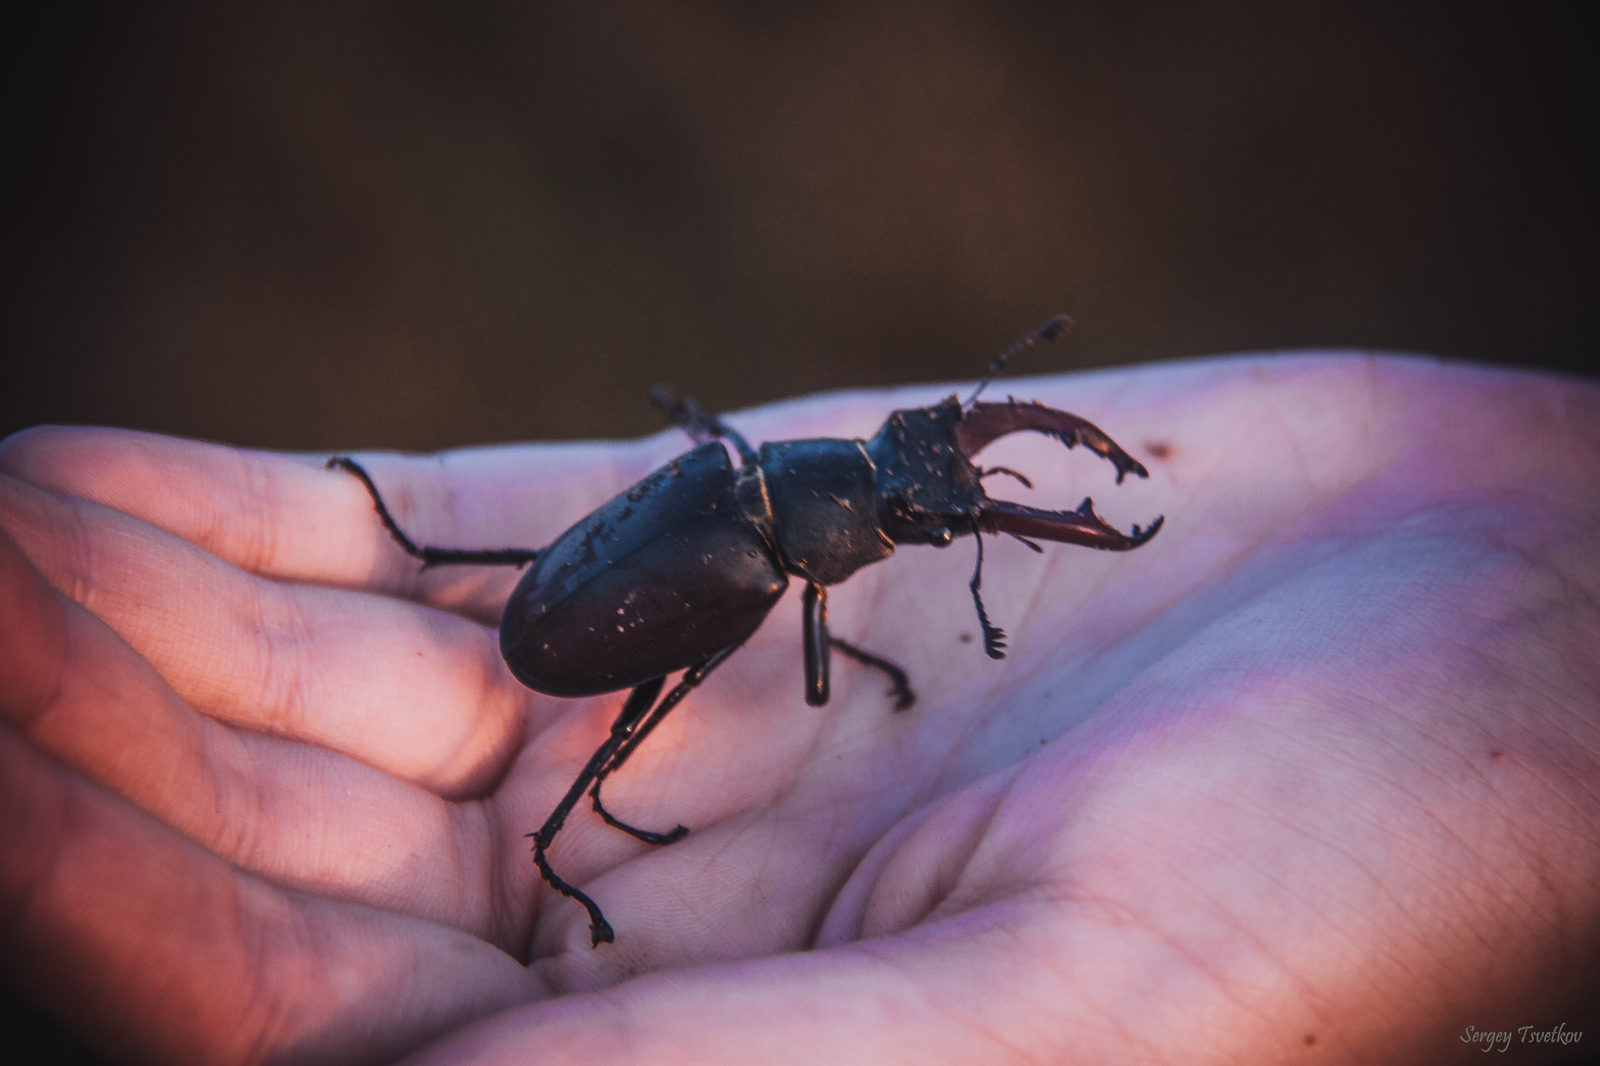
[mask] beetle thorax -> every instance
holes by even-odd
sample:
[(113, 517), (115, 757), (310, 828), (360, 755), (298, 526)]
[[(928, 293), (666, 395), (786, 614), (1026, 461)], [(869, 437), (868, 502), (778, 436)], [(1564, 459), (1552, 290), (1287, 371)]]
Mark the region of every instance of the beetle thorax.
[(814, 439), (763, 444), (760, 450), (760, 462), (772, 511), (775, 538), (784, 569), (797, 576), (826, 586), (840, 582), (862, 567), (887, 557), (895, 546), (878, 526), (876, 470), (860, 440)]

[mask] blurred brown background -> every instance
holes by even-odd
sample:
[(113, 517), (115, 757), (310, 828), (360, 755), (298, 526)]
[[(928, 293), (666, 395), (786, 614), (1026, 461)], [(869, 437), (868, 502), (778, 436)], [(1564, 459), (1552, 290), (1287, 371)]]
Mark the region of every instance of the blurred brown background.
[(1595, 235), (1588, 32), (1544, 6), (1472, 3), (956, 3), (865, 0), (843, 4), (402, 2), (209, 4), (159, 0), (139, 7), (64, 5), (9, 33), (14, 180), (6, 238), (4, 431), (43, 420), (120, 424), (269, 447), (437, 447), (505, 439), (637, 434), (660, 426), (645, 391), (668, 381), (717, 410), (827, 388), (975, 376), (998, 349), (1062, 309), (1080, 322), (1066, 343), (1027, 356), (1018, 373), (1266, 348), (1354, 345), (1577, 370), (1595, 347)]

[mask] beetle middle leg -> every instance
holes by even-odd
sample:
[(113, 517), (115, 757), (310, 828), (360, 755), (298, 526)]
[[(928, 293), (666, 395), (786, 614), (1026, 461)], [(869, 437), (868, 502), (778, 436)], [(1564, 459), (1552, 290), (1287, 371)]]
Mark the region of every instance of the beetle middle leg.
[(347, 456), (336, 456), (329, 459), (325, 465), (327, 469), (339, 468), (358, 478), (368, 490), (383, 525), (402, 549), (422, 562), (424, 570), (439, 565), (469, 564), (522, 566), (536, 559), (541, 550), (516, 548), (494, 549), (458, 549), (416, 545), (399, 527), (388, 510), (372, 478), (359, 463)]
[(890, 677), (896, 699), (895, 710), (904, 710), (916, 702), (905, 671), (893, 663), (828, 633), (826, 616), (827, 594), (825, 586), (808, 581), (802, 599), (804, 653), (806, 677), (806, 701), (813, 706), (826, 705), (830, 694), (830, 651), (836, 648), (857, 661), (882, 671)]
[(830, 646), (837, 649), (856, 661), (879, 670), (889, 676), (892, 685), (891, 693), (896, 699), (894, 710), (899, 711), (909, 709), (915, 702), (916, 696), (909, 686), (909, 680), (905, 671), (895, 664), (830, 634), (829, 639)]

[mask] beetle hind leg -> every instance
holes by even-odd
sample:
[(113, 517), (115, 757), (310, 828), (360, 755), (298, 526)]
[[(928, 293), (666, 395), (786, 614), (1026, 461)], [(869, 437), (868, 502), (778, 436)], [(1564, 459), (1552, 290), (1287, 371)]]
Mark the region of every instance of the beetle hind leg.
[(362, 482), (372, 499), (383, 526), (401, 548), (413, 557), (421, 561), (425, 570), (434, 566), (463, 564), (523, 566), (539, 557), (540, 550), (516, 548), (492, 549), (459, 549), (417, 545), (402, 531), (388, 510), (372, 478), (360, 464), (348, 456), (334, 456), (325, 463), (325, 469), (342, 469)]
[(589, 791), (594, 811), (599, 815), (606, 825), (622, 831), (647, 844), (662, 846), (674, 843), (687, 835), (690, 829), (680, 823), (673, 829), (664, 833), (640, 829), (618, 819), (603, 806), (600, 797), (600, 782), (596, 781)]
[(644, 721), (663, 685), (665, 678), (654, 678), (635, 687), (611, 728), (609, 735), (588, 761), (555, 809), (538, 831), (526, 835), (533, 839), (533, 857), (543, 879), (559, 893), (580, 903), (589, 915), (592, 947), (615, 940), (613, 930), (594, 901), (585, 894), (559, 877), (549, 863), (546, 854), (574, 806), (588, 788), (614, 760), (618, 752), (636, 735), (639, 724)]
[(534, 861), (543, 879), (561, 894), (577, 902), (584, 907), (589, 918), (592, 946), (597, 947), (602, 943), (613, 943), (615, 938), (614, 930), (591, 898), (559, 877), (550, 866), (544, 852), (544, 847), (536, 845), (534, 851)]
[[(630, 724), (624, 740), (594, 774), (589, 793), (593, 808), (606, 824), (622, 831), (646, 843), (659, 846), (674, 843), (688, 834), (689, 829), (681, 824), (666, 833), (643, 830), (621, 821), (605, 809), (600, 797), (600, 787), (606, 777), (618, 770), (628, 758), (671, 710), (696, 687), (739, 646), (733, 644), (688, 669), (678, 684), (644, 717), (642, 712), (636, 728)], [(658, 680), (650, 694), (651, 701), (661, 686)]]

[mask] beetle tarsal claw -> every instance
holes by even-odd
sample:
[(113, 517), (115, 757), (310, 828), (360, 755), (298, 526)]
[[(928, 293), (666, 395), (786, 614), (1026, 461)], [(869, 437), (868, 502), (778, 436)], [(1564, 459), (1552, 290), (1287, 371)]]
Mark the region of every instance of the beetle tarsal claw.
[(999, 660), (1005, 658), (1006, 634), (1004, 630), (991, 622), (984, 607), (980, 593), (983, 562), (984, 557), (982, 533), (974, 535), (977, 546), (977, 560), (975, 570), (969, 586), (973, 598), (983, 635), (985, 653), (992, 659)]

